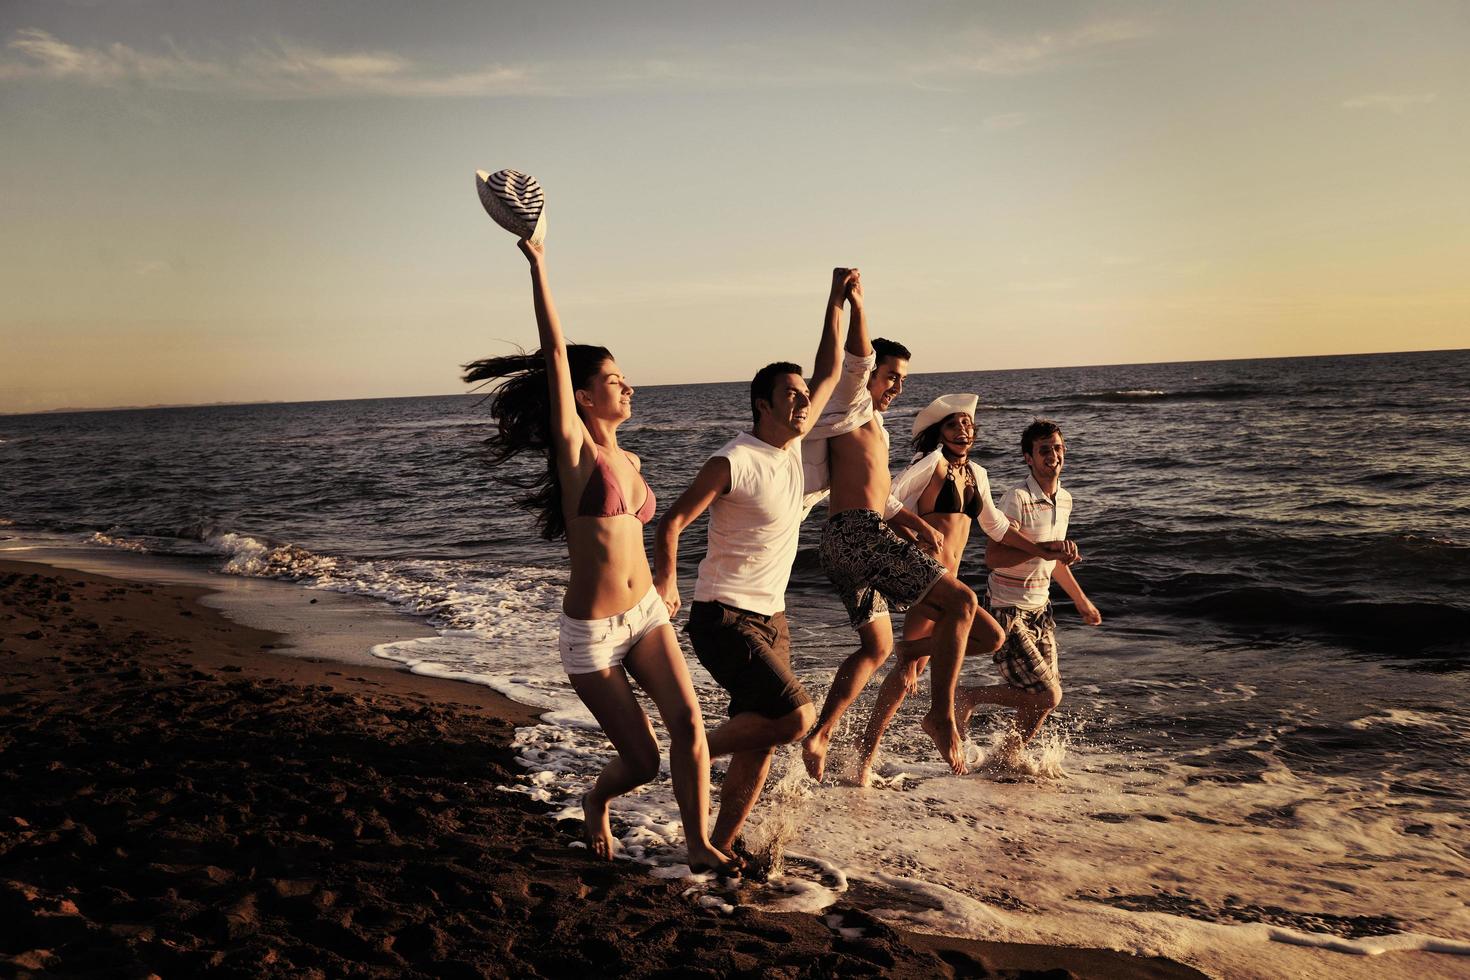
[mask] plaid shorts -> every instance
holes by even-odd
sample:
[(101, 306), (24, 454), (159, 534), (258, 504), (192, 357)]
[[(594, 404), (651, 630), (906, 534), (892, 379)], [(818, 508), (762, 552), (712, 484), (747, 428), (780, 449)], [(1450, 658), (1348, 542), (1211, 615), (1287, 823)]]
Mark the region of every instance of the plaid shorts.
[(1006, 683), (1014, 688), (1031, 693), (1041, 693), (1051, 689), (1060, 689), (1055, 624), (1051, 604), (1039, 610), (1025, 610), (1010, 606), (993, 607), (989, 612), (1005, 632), (1005, 639), (1001, 648), (994, 654), (993, 659)]

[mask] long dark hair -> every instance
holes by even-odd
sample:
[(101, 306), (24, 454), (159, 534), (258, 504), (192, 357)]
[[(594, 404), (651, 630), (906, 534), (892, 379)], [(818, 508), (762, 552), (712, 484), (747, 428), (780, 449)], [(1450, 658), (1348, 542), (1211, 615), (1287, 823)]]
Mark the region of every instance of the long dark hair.
[(954, 415), (967, 413), (956, 412), (941, 419), (922, 430), (912, 438), (912, 443), (916, 459), (933, 452), (942, 443), (942, 426)]
[[(501, 476), (508, 482), (528, 492), (516, 498), (516, 504), (535, 515), (539, 533), (547, 541), (565, 536), (566, 524), (562, 503), (562, 489), (555, 459), (551, 423), (550, 400), (545, 359), (540, 350), (478, 360), (464, 366), (462, 377), (467, 384), (499, 383), (489, 397), (490, 413), (497, 421), (497, 433), (485, 440), (492, 465), (503, 464), (519, 454), (540, 452), (545, 454), (545, 471), (537, 476), (519, 479)], [(573, 390), (586, 388), (604, 363), (613, 358), (609, 350), (602, 346), (567, 344), (567, 356)]]

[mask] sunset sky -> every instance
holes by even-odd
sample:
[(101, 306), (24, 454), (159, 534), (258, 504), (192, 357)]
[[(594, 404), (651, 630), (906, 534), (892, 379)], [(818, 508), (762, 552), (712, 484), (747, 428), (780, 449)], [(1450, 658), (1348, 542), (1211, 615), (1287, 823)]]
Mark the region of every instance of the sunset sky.
[(547, 192), (551, 275), (569, 336), (611, 346), (634, 384), (744, 379), (770, 359), (809, 361), (832, 265), (862, 266), (874, 329), (910, 345), (914, 372), (1468, 347), (1470, 331), (1470, 4), (1460, 2), (605, 4), (4, 0), (0, 27), (0, 412), (162, 403), (348, 398), (457, 392), (457, 364), (535, 339), (524, 259), (476, 200), (474, 170), (514, 167), (538, 176)]

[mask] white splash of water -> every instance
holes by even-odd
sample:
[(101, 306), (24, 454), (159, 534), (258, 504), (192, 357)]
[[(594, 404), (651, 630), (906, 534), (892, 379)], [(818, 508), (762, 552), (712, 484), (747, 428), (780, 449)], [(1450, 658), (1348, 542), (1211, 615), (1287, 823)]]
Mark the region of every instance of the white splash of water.
[(90, 544), (136, 553), (145, 554), (149, 552), (148, 548), (140, 542), (118, 536), (110, 536), (99, 532), (95, 532), (85, 541)]

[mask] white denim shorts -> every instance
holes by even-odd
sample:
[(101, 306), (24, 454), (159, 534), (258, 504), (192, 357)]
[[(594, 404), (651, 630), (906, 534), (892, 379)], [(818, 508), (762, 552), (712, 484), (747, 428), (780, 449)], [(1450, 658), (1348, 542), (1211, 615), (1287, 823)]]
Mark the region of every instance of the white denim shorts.
[(642, 639), (655, 629), (670, 623), (666, 604), (651, 585), (645, 597), (627, 611), (604, 619), (590, 620), (573, 619), (564, 613), (560, 616), (559, 650), (565, 671), (568, 675), (600, 671), (621, 664), (628, 652)]

